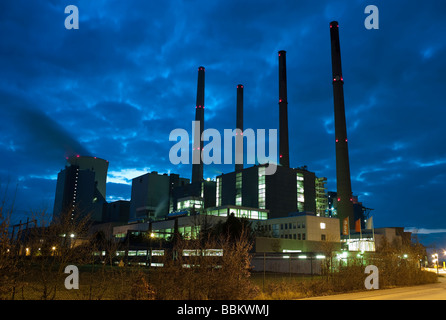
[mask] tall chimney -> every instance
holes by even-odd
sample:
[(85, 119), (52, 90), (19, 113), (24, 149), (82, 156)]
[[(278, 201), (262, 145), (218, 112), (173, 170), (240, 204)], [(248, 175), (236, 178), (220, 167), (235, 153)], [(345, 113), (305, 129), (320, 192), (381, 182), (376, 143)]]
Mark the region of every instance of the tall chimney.
[(334, 105), (335, 127), (336, 164), (337, 192), (337, 210), (341, 225), (342, 226), (343, 220), (348, 216), (350, 227), (354, 226), (354, 218), (349, 161), (345, 112), (343, 85), (344, 83), (342, 73), (340, 48), (339, 33), (339, 25), (337, 21), (330, 22), (332, 67), (333, 91)]
[(197, 89), (196, 108), (195, 121), (198, 122), (199, 127), (194, 134), (193, 151), (192, 179), (192, 183), (197, 182), (201, 182), (203, 179), (203, 162), (201, 157), (203, 148), (203, 142), (201, 138), (202, 134), (204, 130), (204, 98), (205, 76), (205, 68), (201, 66), (198, 69), (198, 78)]
[(289, 150), (288, 131), (287, 96), (287, 88), (286, 65), (286, 51), (278, 51), (279, 61), (279, 162), (281, 166), (289, 167)]
[[(237, 85), (236, 118), (236, 129), (240, 130), (240, 134), (236, 133), (235, 146), (235, 154), (236, 152), (235, 160), (236, 158), (235, 165), (235, 171), (239, 171), (243, 170), (243, 150), (244, 150), (243, 145), (243, 84)], [(242, 163), (236, 163), (241, 161)]]

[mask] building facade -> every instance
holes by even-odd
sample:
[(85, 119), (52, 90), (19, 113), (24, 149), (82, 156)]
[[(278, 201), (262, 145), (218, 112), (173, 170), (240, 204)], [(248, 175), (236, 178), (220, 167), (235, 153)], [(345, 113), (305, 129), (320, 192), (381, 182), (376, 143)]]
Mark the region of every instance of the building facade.
[(80, 217), (88, 215), (93, 222), (102, 222), (103, 207), (106, 202), (106, 179), (108, 168), (108, 161), (94, 157), (75, 156), (68, 159), (65, 169), (59, 172), (56, 186), (55, 199), (53, 210), (53, 220), (58, 218), (63, 213), (70, 213), (74, 219), (76, 215)]
[(265, 165), (256, 165), (242, 170), (221, 175), (216, 177), (216, 206), (227, 205), (237, 205), (254, 208), (265, 209), (269, 210), (269, 218), (285, 217), (292, 212), (312, 212), (321, 215), (325, 215), (327, 203), (325, 193), (325, 180), (317, 178), (313, 172), (308, 171), (305, 167), (299, 168), (291, 168), (278, 166), (274, 175), (265, 175), (266, 168)]
[(159, 174), (155, 171), (136, 177), (132, 181), (132, 186), (130, 206), (130, 221), (140, 221), (161, 219), (166, 216), (169, 212), (170, 205), (172, 200), (172, 193), (175, 188), (189, 184), (189, 179), (181, 178), (176, 174)]

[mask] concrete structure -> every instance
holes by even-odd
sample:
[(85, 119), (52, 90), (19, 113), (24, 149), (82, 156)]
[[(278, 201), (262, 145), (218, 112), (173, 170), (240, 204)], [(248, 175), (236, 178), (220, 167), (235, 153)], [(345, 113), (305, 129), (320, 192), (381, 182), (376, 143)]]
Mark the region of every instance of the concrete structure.
[(190, 209), (194, 209), (192, 213), (198, 212), (207, 208), (216, 206), (216, 181), (208, 180), (204, 180), (196, 182), (186, 184), (173, 188), (172, 193), (172, 199), (171, 206), (169, 212), (174, 212), (185, 208), (178, 206), (187, 199), (197, 201), (202, 204), (198, 207), (194, 206), (194, 207)]
[(102, 222), (103, 207), (106, 202), (106, 180), (108, 168), (108, 161), (95, 157), (86, 157), (78, 155), (67, 159), (67, 164), (65, 168), (59, 172), (57, 181), (54, 206), (53, 211), (53, 220), (57, 220), (61, 213), (71, 213), (73, 219), (77, 214), (79, 217), (88, 215), (93, 222)]
[(78, 166), (80, 170), (89, 170), (95, 172), (95, 182), (97, 190), (99, 191), (104, 199), (106, 198), (106, 189), (107, 175), (109, 163), (108, 161), (97, 157), (85, 156), (78, 155), (67, 158), (67, 162), (69, 165)]
[(311, 213), (294, 213), (287, 217), (271, 219), (258, 222), (264, 227), (264, 231), (271, 232), (271, 237), (278, 238), (303, 240), (316, 241), (329, 241), (340, 242), (339, 226), (336, 224), (340, 221), (335, 218), (323, 217), (319, 217)]
[(126, 223), (129, 221), (130, 211), (130, 201), (119, 200), (114, 202), (106, 203), (104, 206), (103, 217), (102, 222), (107, 223), (107, 222)]
[(238, 205), (246, 207), (264, 209), (269, 210), (269, 218), (286, 217), (291, 212), (299, 211), (316, 212), (316, 177), (314, 173), (309, 171), (304, 168), (291, 168), (282, 166), (278, 166), (275, 174), (271, 175), (265, 175), (265, 165), (260, 165), (247, 168), (237, 172), (231, 172), (217, 176), (216, 197), (216, 206), (227, 205)]
[(333, 95), (334, 101), (335, 135), (336, 157), (337, 198), (338, 203), (337, 208), (338, 216), (341, 225), (345, 218), (349, 219), (350, 226), (354, 225), (354, 217), (352, 199), (352, 193), (350, 173), (348, 147), (347, 131), (346, 124), (343, 86), (344, 82), (342, 72), (338, 22), (334, 21), (330, 23), (331, 50), (332, 62)]
[(169, 209), (173, 200), (173, 191), (176, 187), (180, 187), (189, 184), (189, 179), (184, 178), (180, 178), (178, 174), (159, 174), (155, 171), (132, 179), (132, 186), (130, 206), (130, 221), (163, 219), (169, 213)]
[(279, 161), (280, 165), (286, 167), (290, 167), (289, 152), (288, 122), (288, 117), (287, 108), (288, 104), (287, 97), (287, 87), (286, 64), (286, 51), (283, 50), (278, 52), (279, 62)]
[(153, 234), (154, 238), (168, 239), (174, 234), (175, 221), (177, 221), (179, 233), (186, 239), (191, 239), (197, 236), (203, 225), (211, 226), (219, 222), (219, 221), (224, 222), (226, 217), (221, 217), (203, 214), (203, 215), (196, 214), (196, 215), (171, 216), (173, 217), (151, 222), (136, 223), (113, 227), (113, 234), (115, 238), (124, 238), (130, 230), (131, 231), (148, 232), (151, 226), (151, 231)]
[[(361, 204), (363, 203), (358, 201), (358, 196), (352, 195), (353, 213), (354, 220), (353, 224), (350, 224), (350, 230), (355, 230), (355, 222), (359, 219), (361, 222), (361, 228), (364, 229), (365, 227), (365, 220), (366, 218), (365, 213), (367, 209)], [(334, 217), (338, 217), (337, 209), (338, 210), (337, 192), (330, 191), (327, 192), (328, 208), (328, 212), (327, 216)]]

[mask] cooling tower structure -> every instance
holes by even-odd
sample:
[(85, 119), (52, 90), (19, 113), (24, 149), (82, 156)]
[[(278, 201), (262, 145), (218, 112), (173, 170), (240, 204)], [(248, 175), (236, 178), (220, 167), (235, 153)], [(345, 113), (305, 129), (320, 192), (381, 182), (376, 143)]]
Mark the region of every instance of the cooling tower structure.
[(197, 89), (196, 106), (195, 123), (193, 137), (193, 147), (192, 158), (193, 162), (192, 169), (192, 183), (202, 182), (203, 178), (203, 163), (202, 158), (203, 142), (201, 138), (202, 134), (204, 130), (204, 102), (205, 80), (205, 68), (201, 66), (198, 69), (198, 78)]
[(289, 167), (289, 149), (288, 126), (288, 117), (287, 108), (288, 104), (287, 99), (287, 86), (286, 63), (286, 51), (283, 50), (278, 52), (279, 62), (279, 164), (285, 167)]
[(108, 161), (97, 157), (85, 156), (76, 155), (71, 157), (67, 159), (68, 164), (78, 166), (80, 170), (90, 170), (94, 172), (95, 176), (95, 180), (96, 186), (98, 190), (104, 199), (106, 198), (106, 182), (109, 163)]
[(350, 229), (354, 224), (354, 214), (352, 198), (352, 193), (350, 173), (349, 162), (348, 145), (343, 88), (344, 82), (342, 72), (339, 33), (339, 25), (337, 21), (332, 21), (330, 25), (331, 48), (333, 89), (334, 106), (335, 128), (336, 164), (337, 192), (337, 207), (338, 217), (342, 226), (343, 220), (348, 217)]
[(67, 163), (65, 169), (61, 170), (58, 175), (53, 213), (53, 220), (56, 220), (62, 213), (71, 214), (72, 219), (79, 217), (88, 216), (92, 222), (102, 222), (103, 207), (106, 202), (106, 183), (109, 161), (95, 157), (83, 156), (78, 155), (67, 158)]

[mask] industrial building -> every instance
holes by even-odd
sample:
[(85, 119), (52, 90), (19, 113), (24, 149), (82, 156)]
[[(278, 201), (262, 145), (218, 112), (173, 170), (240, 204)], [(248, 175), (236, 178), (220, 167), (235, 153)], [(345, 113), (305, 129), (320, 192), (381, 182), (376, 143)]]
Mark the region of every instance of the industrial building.
[(89, 215), (92, 222), (102, 222), (103, 218), (103, 207), (106, 202), (106, 180), (108, 168), (108, 161), (95, 157), (83, 156), (78, 155), (67, 158), (66, 167), (59, 172), (57, 181), (54, 206), (53, 211), (53, 217), (56, 218), (61, 214), (70, 212), (73, 219), (76, 215), (81, 216)]
[(159, 174), (155, 171), (136, 177), (132, 181), (132, 185), (130, 205), (130, 215), (129, 220), (130, 222), (152, 220), (163, 218), (169, 213), (169, 210), (173, 201), (172, 196), (172, 192), (174, 188), (190, 184), (189, 183), (189, 179), (180, 178), (178, 174)]
[[(93, 210), (95, 221), (114, 224), (112, 235), (119, 240), (131, 233), (146, 233), (164, 239), (172, 236), (175, 227), (184, 238), (193, 238), (201, 229), (202, 222), (214, 224), (225, 220), (230, 214), (248, 219), (265, 232), (257, 238), (256, 249), (266, 253), (276, 250), (297, 250), (303, 252), (315, 252), (321, 243), (333, 242), (340, 246), (342, 241), (340, 230), (343, 219), (348, 218), (352, 228), (363, 207), (352, 194), (351, 187), (343, 90), (343, 80), (341, 64), (338, 23), (334, 21), (330, 25), (335, 125), (337, 193), (327, 193), (325, 177), (319, 177), (305, 166), (294, 168), (290, 166), (288, 127), (288, 113), (286, 51), (278, 51), (278, 82), (279, 146), (277, 170), (274, 174), (266, 174), (268, 164), (260, 163), (246, 168), (242, 160), (244, 148), (243, 126), (243, 84), (237, 84), (236, 115), (235, 123), (236, 133), (235, 171), (219, 174), (214, 180), (204, 179), (202, 153), (204, 145), (200, 135), (204, 132), (205, 114), (205, 67), (198, 67), (197, 91), (195, 109), (195, 120), (199, 127), (194, 128), (191, 181), (176, 174), (162, 174), (151, 172), (132, 179), (131, 200), (109, 203), (105, 203), (105, 188), (107, 167), (103, 160), (89, 157), (77, 157), (69, 160), (70, 165), (59, 175), (55, 206), (55, 215), (64, 206), (83, 203), (86, 211)], [(82, 192), (75, 189), (82, 184)]]
[[(371, 209), (367, 208), (358, 200), (358, 196), (352, 194), (353, 214), (353, 218), (354, 224), (351, 224), (351, 230), (356, 226), (356, 221), (360, 220), (361, 228), (365, 228), (365, 221), (370, 213)], [(327, 216), (332, 217), (338, 217), (338, 199), (337, 192), (333, 191), (327, 191)]]
[(217, 176), (217, 194), (216, 205), (236, 205), (270, 210), (269, 218), (285, 217), (292, 212), (298, 211), (302, 212), (325, 213), (326, 207), (319, 205), (319, 210), (317, 210), (317, 203), (326, 203), (326, 197), (324, 193), (316, 193), (316, 185), (322, 188), (325, 180), (316, 178), (315, 174), (303, 168), (291, 168), (283, 166), (278, 166), (274, 175), (265, 175), (266, 165), (258, 165), (228, 173)]

